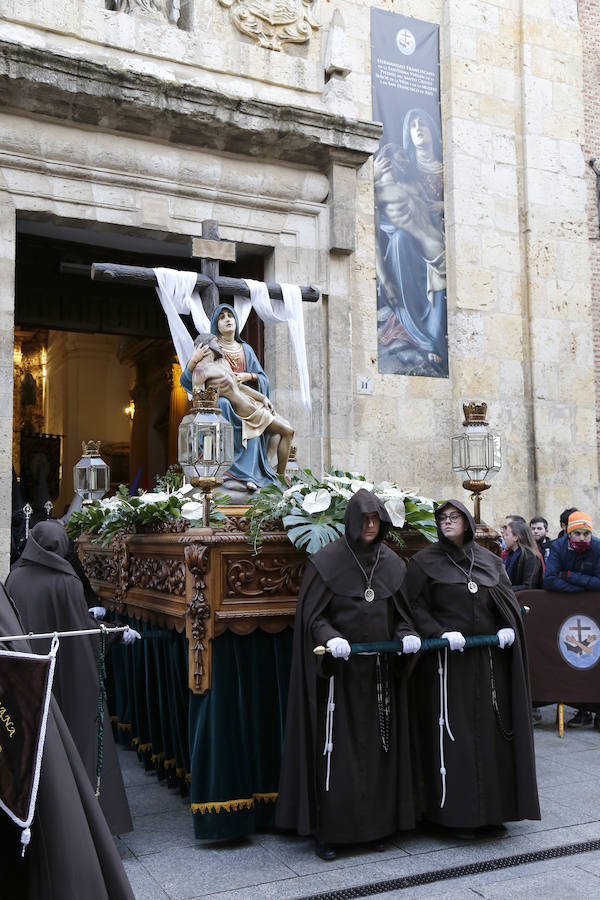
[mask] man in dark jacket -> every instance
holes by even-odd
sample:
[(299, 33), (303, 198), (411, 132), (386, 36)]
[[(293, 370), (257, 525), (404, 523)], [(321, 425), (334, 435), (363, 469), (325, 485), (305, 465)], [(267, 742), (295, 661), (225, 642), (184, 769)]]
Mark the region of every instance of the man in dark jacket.
[(531, 519), (529, 524), (541, 555), (544, 561), (547, 559), (552, 541), (548, 533), (548, 522), (543, 516), (536, 516)]
[[(600, 591), (600, 540), (592, 535), (592, 518), (582, 511), (576, 510), (569, 515), (566, 530), (566, 534), (553, 542), (546, 563), (544, 586), (545, 590), (573, 593), (581, 591)], [(566, 723), (570, 727), (579, 727), (592, 724), (592, 713), (588, 710), (578, 709), (577, 713)], [(597, 712), (594, 721), (595, 727), (600, 727), (600, 717)]]

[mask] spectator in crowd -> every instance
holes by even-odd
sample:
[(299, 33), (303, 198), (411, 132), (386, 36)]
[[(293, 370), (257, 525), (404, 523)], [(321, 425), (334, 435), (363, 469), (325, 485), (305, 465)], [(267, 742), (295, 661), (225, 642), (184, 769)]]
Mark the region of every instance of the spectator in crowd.
[(567, 525), (569, 517), (572, 513), (577, 511), (577, 507), (572, 507), (570, 508), (566, 508), (560, 515), (560, 530), (557, 536), (557, 539), (565, 536), (567, 532)]
[(505, 542), (504, 537), (505, 533), (511, 522), (518, 521), (527, 522), (522, 516), (516, 514), (506, 515), (503, 524), (501, 527), (502, 558), (504, 560), (508, 552)]
[(532, 532), (526, 522), (519, 519), (513, 519), (507, 525), (503, 536), (507, 552), (504, 561), (506, 571), (514, 591), (537, 589), (542, 587), (543, 571), (543, 562)]
[[(576, 510), (569, 515), (566, 528), (566, 534), (552, 543), (546, 565), (544, 581), (544, 588), (553, 591), (574, 593), (581, 591), (600, 591), (600, 540), (592, 535), (592, 518), (584, 512)], [(579, 727), (593, 723), (591, 711), (579, 708), (577, 712), (566, 724), (570, 727)], [(600, 718), (597, 711), (594, 722), (595, 727), (600, 727)]]
[(547, 559), (552, 541), (548, 534), (548, 522), (544, 517), (536, 516), (531, 519), (529, 524), (534, 538), (537, 544), (538, 549), (543, 559)]

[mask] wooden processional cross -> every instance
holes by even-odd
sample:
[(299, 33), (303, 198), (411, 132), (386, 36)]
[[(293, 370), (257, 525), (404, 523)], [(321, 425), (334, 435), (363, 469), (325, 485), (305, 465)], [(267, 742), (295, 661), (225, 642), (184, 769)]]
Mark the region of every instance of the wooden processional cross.
[[(220, 240), (218, 234), (218, 223), (214, 220), (207, 220), (202, 223), (202, 238), (191, 238), (191, 257), (201, 259), (201, 271), (197, 276), (196, 286), (199, 290), (205, 311), (209, 318), (219, 304), (221, 295), (229, 297), (238, 296), (251, 296), (244, 279), (219, 276), (219, 261), (236, 262), (236, 243)], [(157, 285), (156, 278), (153, 268), (146, 268), (106, 263), (93, 263), (91, 269), (91, 278), (96, 281), (125, 283), (142, 286)], [(309, 286), (301, 286), (302, 301), (315, 302), (320, 298), (320, 290)], [(282, 299), (281, 285), (274, 283), (267, 283), (269, 295), (272, 299)]]

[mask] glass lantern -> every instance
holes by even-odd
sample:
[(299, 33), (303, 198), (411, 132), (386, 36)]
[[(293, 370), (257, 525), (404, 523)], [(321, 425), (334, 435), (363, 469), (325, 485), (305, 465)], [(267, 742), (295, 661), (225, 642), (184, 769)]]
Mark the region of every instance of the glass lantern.
[(189, 483), (202, 489), (204, 496), (204, 507), (203, 524), (208, 527), (209, 521), (210, 497), (215, 486), (222, 483), (222, 477), (234, 461), (234, 434), (232, 425), (222, 417), (218, 404), (218, 391), (212, 387), (204, 390), (193, 389), (193, 408), (181, 421), (178, 434), (178, 460)]
[(99, 452), (100, 446), (100, 441), (83, 441), (82, 446), (83, 455), (74, 467), (73, 471), (75, 492), (81, 497), (84, 503), (89, 503), (95, 500), (100, 500), (108, 491), (110, 487), (110, 468), (101, 457)]
[(454, 472), (464, 476), (463, 487), (473, 492), (476, 524), (480, 524), (480, 494), (491, 486), (487, 483), (500, 471), (502, 462), (500, 437), (490, 431), (486, 419), (487, 403), (471, 403), (467, 405), (463, 404), (465, 419), (463, 423), (464, 432), (452, 438), (452, 464)]

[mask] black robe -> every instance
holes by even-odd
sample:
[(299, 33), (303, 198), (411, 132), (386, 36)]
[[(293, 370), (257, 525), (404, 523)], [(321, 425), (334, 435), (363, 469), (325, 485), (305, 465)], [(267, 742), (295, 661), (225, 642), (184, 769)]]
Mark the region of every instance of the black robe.
[[(97, 623), (89, 614), (82, 583), (65, 557), (69, 554), (70, 543), (63, 524), (53, 520), (39, 523), (31, 531), (24, 550), (7, 579), (6, 587), (14, 602), (27, 632), (44, 633), (54, 631), (84, 630), (96, 627)], [(53, 684), (53, 692), (85, 766), (92, 786), (96, 785), (97, 746), (98, 660), (99, 639), (94, 636), (72, 638), (62, 638), (58, 652)], [(100, 803), (112, 833), (121, 834), (131, 831), (133, 827), (113, 738), (108, 711), (105, 706), (103, 741), (103, 763), (100, 794)], [(34, 652), (48, 652), (49, 641), (35, 641)]]
[[(377, 696), (376, 655), (353, 655), (346, 661), (314, 656), (313, 647), (339, 635), (351, 643), (396, 640), (414, 632), (401, 601), (399, 590), (405, 573), (405, 563), (382, 542), (392, 523), (382, 503), (372, 494), (362, 489), (349, 502), (346, 515), (346, 538), (368, 574), (381, 550), (372, 583), (376, 598), (370, 603), (364, 599), (365, 579), (343, 537), (314, 554), (307, 566), (298, 600), (284, 749), (276, 822), (281, 827), (295, 830), (302, 835), (312, 834), (325, 843), (368, 842), (414, 826), (406, 695), (405, 660), (386, 655), (391, 704), (389, 748), (385, 753), (381, 740)], [(329, 791), (326, 790), (325, 721), (330, 675), (334, 675), (333, 747)], [(376, 540), (366, 550), (358, 541), (363, 514), (377, 511), (382, 523)]]
[[(439, 542), (411, 557), (404, 586), (417, 630), (422, 638), (437, 638), (447, 631), (459, 631), (465, 636), (495, 633), (504, 626), (515, 630), (515, 642), (511, 648), (485, 647), (447, 652), (447, 692), (448, 722), (455, 741), (443, 729), (443, 750), (446, 773), (446, 795), (443, 809), (440, 740), (440, 682), (437, 651), (421, 655), (411, 679), (411, 704), (415, 717), (412, 730), (417, 773), (418, 814), (421, 819), (452, 827), (471, 828), (517, 820), (540, 818), (536, 779), (531, 714), (531, 701), (524, 634), (520, 609), (499, 557), (474, 543), (475, 523), (463, 504), (452, 500), (437, 510), (436, 517), (449, 504), (460, 510), (469, 521), (462, 548), (444, 539), (438, 525)], [(467, 588), (468, 574), (479, 587), (472, 595)], [(492, 703), (492, 676), (497, 694), (497, 712)]]
[[(12, 900), (65, 900), (69, 898), (89, 898), (95, 900), (135, 900), (114, 842), (71, 736), (56, 702), (52, 697), (50, 704), (35, 815), (31, 828), (31, 838), (25, 857), (21, 859), (21, 829), (0, 809), (0, 861), (2, 873), (1, 897)], [(0, 634), (20, 634), (23, 630), (5, 589), (0, 584)], [(2, 644), (4, 649), (32, 652), (28, 642), (19, 641), (12, 644)]]

